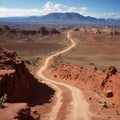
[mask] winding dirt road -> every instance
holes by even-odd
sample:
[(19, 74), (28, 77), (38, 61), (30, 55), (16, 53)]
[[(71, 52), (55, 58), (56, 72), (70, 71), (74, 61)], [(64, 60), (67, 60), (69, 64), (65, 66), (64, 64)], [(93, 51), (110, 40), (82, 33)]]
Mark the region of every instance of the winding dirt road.
[[(47, 84), (53, 87), (56, 91), (56, 100), (55, 104), (52, 109), (48, 116), (47, 120), (90, 120), (90, 116), (91, 116), (89, 109), (89, 105), (88, 104), (84, 98), (84, 97), (80, 89), (77, 88), (64, 83), (59, 82), (55, 81), (54, 81), (50, 79), (45, 76), (44, 76), (43, 72), (47, 69), (49, 62), (53, 57), (57, 56), (66, 52), (73, 48), (76, 45), (74, 41), (70, 36), (71, 31), (69, 31), (67, 35), (67, 37), (71, 42), (72, 44), (67, 48), (66, 49), (59, 52), (55, 54), (49, 56), (45, 61), (44, 65), (38, 70), (37, 75), (39, 77), (44, 80)], [(66, 111), (67, 114), (62, 113), (62, 110), (63, 106)], [(67, 105), (65, 107), (64, 105), (65, 101)], [(69, 96), (71, 96), (70, 99)], [(69, 99), (70, 100), (66, 100), (67, 99)], [(66, 90), (66, 94), (65, 92)], [(66, 95), (63, 95), (64, 94)]]

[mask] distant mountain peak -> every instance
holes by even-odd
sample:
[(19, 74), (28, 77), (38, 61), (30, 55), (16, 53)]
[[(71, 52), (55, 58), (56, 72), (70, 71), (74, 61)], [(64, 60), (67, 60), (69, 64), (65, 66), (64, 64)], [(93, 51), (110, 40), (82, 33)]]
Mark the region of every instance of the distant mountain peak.
[(114, 25), (112, 24), (120, 25), (120, 19), (114, 20), (116, 19), (99, 19), (89, 16), (84, 16), (78, 13), (72, 12), (67, 12), (65, 13), (50, 13), (46, 15), (42, 16), (34, 16), (26, 17), (14, 18), (16, 17), (10, 18), (0, 18), (0, 21), (5, 21), (9, 22), (10, 21), (15, 22), (34, 23), (50, 23), (54, 24), (58, 23), (63, 24), (75, 24), (73, 23), (82, 24), (107, 24)]

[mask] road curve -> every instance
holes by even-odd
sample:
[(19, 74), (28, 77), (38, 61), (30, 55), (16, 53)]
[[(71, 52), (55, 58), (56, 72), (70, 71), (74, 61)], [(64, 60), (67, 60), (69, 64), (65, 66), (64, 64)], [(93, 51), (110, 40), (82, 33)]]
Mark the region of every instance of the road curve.
[(90, 115), (89, 106), (85, 99), (84, 98), (84, 97), (80, 89), (77, 88), (64, 83), (59, 82), (55, 81), (54, 81), (50, 79), (45, 76), (44, 76), (43, 72), (47, 69), (49, 62), (53, 57), (57, 56), (66, 52), (73, 48), (76, 45), (74, 41), (70, 36), (71, 31), (72, 30), (68, 31), (67, 37), (71, 42), (72, 44), (68, 47), (65, 49), (59, 52), (49, 56), (50, 57), (46, 58), (44, 65), (37, 71), (37, 76), (44, 80), (46, 83), (53, 87), (56, 91), (56, 95), (57, 99), (55, 104), (52, 109), (49, 115), (49, 116), (48, 120), (57, 120), (57, 117), (61, 107), (63, 103), (62, 102), (62, 92), (63, 92), (60, 88), (59, 86), (62, 86), (66, 88), (70, 91), (72, 95), (72, 99), (71, 102), (68, 107), (70, 109), (70, 113), (68, 113), (66, 120), (90, 120)]

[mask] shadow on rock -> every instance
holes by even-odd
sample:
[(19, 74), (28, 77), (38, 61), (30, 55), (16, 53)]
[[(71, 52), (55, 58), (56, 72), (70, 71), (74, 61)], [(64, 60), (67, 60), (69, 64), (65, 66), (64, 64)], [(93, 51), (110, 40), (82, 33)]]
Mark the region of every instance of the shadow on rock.
[(45, 103), (50, 103), (51, 102), (51, 98), (52, 98), (55, 92), (54, 90), (45, 84), (43, 83), (39, 83), (39, 81), (37, 85), (36, 85), (34, 94), (31, 99), (29, 103), (29, 106), (34, 107), (32, 106), (41, 105)]

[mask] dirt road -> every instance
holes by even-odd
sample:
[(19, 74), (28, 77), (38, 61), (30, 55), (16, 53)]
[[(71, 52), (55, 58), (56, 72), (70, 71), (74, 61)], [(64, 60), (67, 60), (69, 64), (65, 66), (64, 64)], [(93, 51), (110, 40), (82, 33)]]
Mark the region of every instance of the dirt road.
[(45, 76), (44, 76), (43, 72), (47, 69), (49, 62), (53, 57), (57, 56), (66, 52), (73, 48), (76, 45), (74, 41), (70, 36), (71, 31), (69, 31), (67, 35), (67, 37), (71, 42), (72, 43), (69, 47), (64, 50), (57, 53), (49, 56), (45, 61), (44, 65), (38, 70), (37, 75), (39, 77), (44, 80), (47, 84), (53, 87), (56, 91), (56, 102), (48, 116), (47, 120), (90, 120), (90, 115), (89, 106), (84, 97), (80, 89), (77, 88), (64, 83), (59, 83), (61, 82), (54, 81), (50, 79)]

